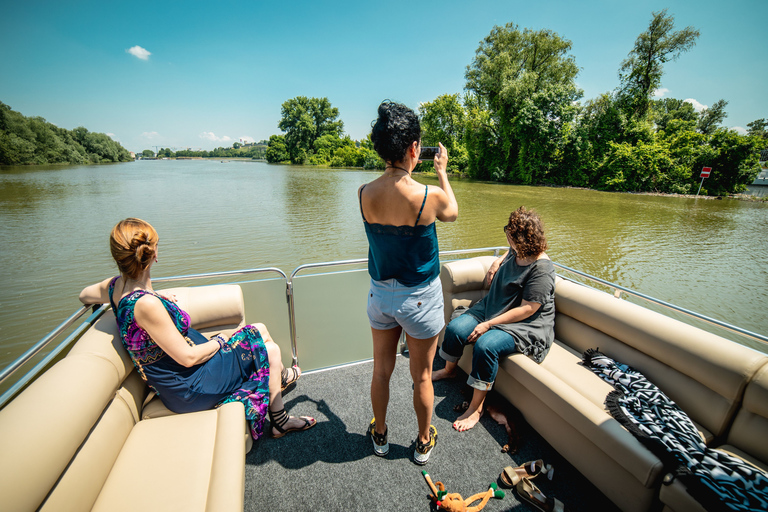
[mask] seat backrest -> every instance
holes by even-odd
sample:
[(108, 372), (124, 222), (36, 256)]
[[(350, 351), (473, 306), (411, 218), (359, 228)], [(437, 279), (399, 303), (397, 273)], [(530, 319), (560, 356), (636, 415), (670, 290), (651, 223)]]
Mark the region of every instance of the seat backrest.
[[(141, 409), (149, 389), (139, 377), (127, 352), (123, 347), (113, 312), (108, 310), (74, 345), (67, 356), (41, 375), (0, 412), (0, 493), (3, 510), (32, 510), (91, 509), (128, 435), (141, 417)], [(169, 289), (166, 293), (176, 294), (178, 305), (190, 314), (192, 326), (202, 331), (230, 331), (244, 324), (244, 305), (242, 291), (238, 285), (216, 285), (202, 287)]]
[(766, 355), (716, 335), (598, 290), (558, 278), (555, 296), (556, 311), (555, 330), (556, 339), (581, 353), (588, 348), (599, 348), (601, 352), (640, 371), (683, 409), (696, 422), (708, 430), (713, 436), (722, 440), (741, 404), (745, 388), (752, 377), (768, 360)]
[(742, 406), (739, 410), (728, 434), (727, 443), (758, 459), (764, 468), (768, 467), (768, 364), (765, 364), (754, 376), (747, 385), (744, 395)]
[(485, 284), (485, 275), (496, 257), (490, 255), (446, 262), (442, 264), (440, 276), (444, 300), (445, 321), (447, 326), (450, 320), (452, 312), (459, 306), (469, 307), (486, 295), (488, 290)]

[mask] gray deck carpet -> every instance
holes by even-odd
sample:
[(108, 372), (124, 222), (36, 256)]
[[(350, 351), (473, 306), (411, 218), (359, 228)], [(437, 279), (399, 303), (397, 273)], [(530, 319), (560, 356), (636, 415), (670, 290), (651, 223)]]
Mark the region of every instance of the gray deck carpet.
[[(390, 452), (384, 459), (373, 455), (370, 439), (364, 434), (372, 417), (369, 392), (372, 362), (303, 375), (296, 385), (285, 392), (286, 410), (293, 415), (309, 415), (317, 418), (318, 424), (308, 431), (292, 433), (280, 439), (265, 437), (256, 442), (246, 459), (245, 511), (425, 511), (435, 510), (428, 498), (429, 490), (420, 471), (426, 469), (434, 481), (442, 481), (449, 492), (458, 492), (465, 498), (487, 489), (490, 482), (497, 482), (503, 467), (540, 458), (555, 467), (553, 481), (541, 476), (534, 481), (546, 495), (558, 498), (572, 511), (590, 510), (611, 511), (617, 508), (554, 450), (521, 418), (515, 422), (521, 439), (518, 453), (511, 455), (500, 450), (507, 441), (505, 429), (486, 414), (471, 431), (459, 433), (451, 427), (458, 414), (452, 408), (464, 400), (462, 392), (467, 376), (435, 383), (435, 406), (432, 422), (438, 430), (438, 442), (427, 465), (422, 467), (412, 462), (417, 426), (412, 404), (412, 385), (406, 355), (398, 358), (391, 384), (388, 417)], [(490, 500), (483, 510), (491, 512), (512, 510), (523, 511), (535, 509), (520, 501), (512, 489), (505, 489), (506, 498)], [(440, 358), (436, 356), (435, 368), (443, 366)]]

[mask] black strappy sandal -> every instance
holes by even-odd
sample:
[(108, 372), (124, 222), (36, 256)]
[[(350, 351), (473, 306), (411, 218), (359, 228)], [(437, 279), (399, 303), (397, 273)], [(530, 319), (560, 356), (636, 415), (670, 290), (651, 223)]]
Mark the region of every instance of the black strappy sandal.
[(278, 432), (278, 434), (272, 433), (272, 438), (280, 438), (291, 432), (298, 431), (304, 431), (316, 425), (316, 419), (309, 417), (300, 417), (297, 419), (301, 419), (306, 423), (300, 427), (283, 429), (283, 426), (288, 422), (291, 417), (286, 413), (284, 408), (278, 411), (268, 410), (271, 426), (275, 428)]
[(296, 382), (299, 378), (301, 374), (301, 369), (295, 365), (289, 368), (283, 367), (281, 374), (281, 391), (283, 391), (288, 387)]

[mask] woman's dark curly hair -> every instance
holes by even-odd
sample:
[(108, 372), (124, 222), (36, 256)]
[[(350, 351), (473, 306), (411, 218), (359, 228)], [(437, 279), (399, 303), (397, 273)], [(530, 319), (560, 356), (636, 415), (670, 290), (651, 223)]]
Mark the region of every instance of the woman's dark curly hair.
[(536, 256), (544, 252), (548, 248), (544, 230), (543, 223), (536, 212), (522, 206), (511, 213), (508, 223), (504, 230), (515, 244), (517, 251), (519, 257), (526, 258), (532, 256)]
[(378, 108), (378, 118), (372, 128), (371, 138), (375, 150), (384, 161), (390, 163), (402, 161), (409, 146), (413, 143), (421, 140), (421, 130), (418, 116), (411, 109), (404, 105), (386, 100)]

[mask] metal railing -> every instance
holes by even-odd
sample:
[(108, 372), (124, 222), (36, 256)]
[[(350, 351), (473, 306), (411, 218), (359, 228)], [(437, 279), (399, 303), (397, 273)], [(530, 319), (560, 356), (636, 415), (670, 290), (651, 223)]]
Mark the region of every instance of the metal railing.
[[(0, 409), (25, 386), (42, 370), (71, 344), (75, 341), (103, 315), (110, 307), (109, 303), (94, 306), (86, 305), (82, 306), (74, 313), (57, 327), (0, 372), (0, 385), (2, 383), (49, 345), (88, 311), (93, 308), (94, 312), (68, 336), (52, 349), (41, 362), (29, 371), (0, 396)], [(238, 276), (269, 272), (278, 273), (282, 278), (287, 280), (287, 276), (281, 269), (274, 267), (253, 269), (164, 277), (152, 279), (154, 283)]]
[[(155, 283), (250, 275), (269, 272), (280, 274), (285, 281), (289, 309), (288, 313), (292, 363), (298, 365), (298, 356), (295, 303), (293, 289), (293, 280), (300, 272), (310, 269), (326, 268), (367, 263), (367, 258), (354, 259), (306, 264), (296, 267), (288, 277), (281, 269), (275, 267), (175, 276), (153, 279)], [(751, 339), (768, 344), (768, 337), (686, 309), (560, 264), (553, 262), (558, 269), (614, 290), (613, 295), (620, 300), (623, 293), (632, 296)], [(0, 407), (4, 406), (8, 399), (24, 386), (54, 358), (96, 322), (110, 306), (105, 304), (95, 309), (91, 316), (55, 348), (39, 363), (0, 397)], [(83, 306), (10, 365), (0, 372), (0, 384), (41, 351), (71, 326), (92, 307)], [(509, 248), (506, 246), (459, 250), (443, 251), (439, 253), (441, 257), (449, 256), (492, 252), (495, 257)], [(562, 278), (582, 284), (562, 274), (558, 274)]]
[[(718, 327), (751, 339), (757, 341), (768, 344), (768, 336), (752, 332), (733, 325), (698, 313), (655, 298), (633, 290), (571, 268), (564, 265), (553, 262), (555, 266), (563, 270), (589, 280), (593, 282), (598, 283), (614, 290), (613, 294), (617, 299), (621, 298), (622, 293), (639, 298), (647, 302), (661, 306), (665, 308)], [(565, 276), (559, 275), (563, 278), (581, 284)]]

